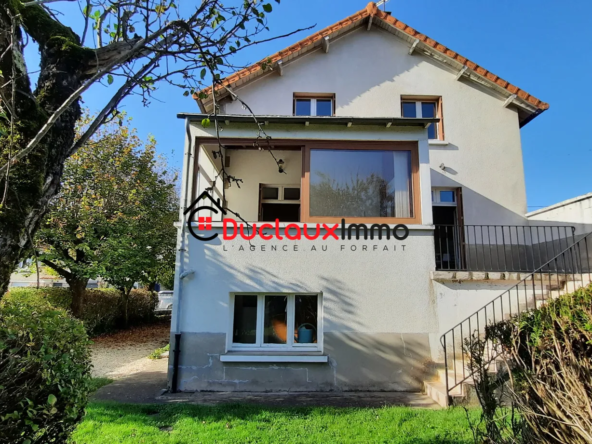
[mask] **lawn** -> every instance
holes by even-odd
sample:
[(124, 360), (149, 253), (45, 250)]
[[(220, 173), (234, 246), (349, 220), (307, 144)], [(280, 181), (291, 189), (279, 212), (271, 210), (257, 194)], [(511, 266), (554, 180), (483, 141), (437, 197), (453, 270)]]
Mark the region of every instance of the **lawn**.
[(448, 410), (429, 410), (400, 407), (387, 407), (374, 409), (358, 408), (279, 408), (239, 405), (227, 405), (215, 407), (188, 405), (138, 405), (94, 402), (88, 405), (86, 419), (79, 425), (72, 438), (75, 444), (91, 443), (96, 444), (133, 443), (295, 443), (379, 443), (432, 444), (473, 443), (464, 410), (459, 408)]

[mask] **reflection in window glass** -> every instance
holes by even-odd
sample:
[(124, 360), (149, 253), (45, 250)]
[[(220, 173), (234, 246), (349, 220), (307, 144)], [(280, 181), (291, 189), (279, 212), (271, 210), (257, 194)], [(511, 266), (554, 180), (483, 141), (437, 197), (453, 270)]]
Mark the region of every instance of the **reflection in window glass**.
[(448, 190), (442, 190), (444, 191), (440, 191), (440, 202), (445, 203), (454, 203), (455, 201), (455, 195), (454, 191)]
[(332, 116), (333, 112), (332, 111), (332, 100), (330, 99), (317, 99), (316, 102), (316, 115), (319, 116)]
[(413, 217), (411, 178), (411, 152), (400, 150), (336, 150), (312, 149), (310, 156), (310, 215), (330, 217), (387, 217), (408, 218)]
[(433, 102), (423, 102), (421, 103), (422, 111), (422, 117), (425, 118), (432, 118), (436, 116), (436, 104)]
[[(437, 117), (436, 103), (432, 102), (421, 102), (422, 114), (422, 118), (432, 118)], [(437, 139), (437, 124), (433, 123), (428, 127), (428, 139)]]
[(257, 309), (257, 296), (246, 295), (235, 295), (234, 312), (233, 337), (233, 343), (253, 344), (256, 343)]
[(279, 189), (276, 187), (263, 187), (262, 190), (262, 198), (265, 199), (269, 199), (278, 200), (279, 198)]
[(284, 188), (284, 200), (299, 200), (300, 198), (300, 188)]
[(311, 100), (309, 99), (296, 99), (295, 104), (295, 115), (298, 116), (310, 116), (311, 114)]
[(406, 117), (413, 118), (417, 117), (416, 112), (416, 103), (414, 102), (403, 102), (402, 107), (402, 113), (403, 117)]
[(318, 313), (317, 295), (296, 295), (295, 300), (295, 338), (294, 343), (305, 344), (317, 343)]
[(264, 343), (271, 344), (286, 344), (287, 340), (287, 296), (265, 296), (264, 311)]

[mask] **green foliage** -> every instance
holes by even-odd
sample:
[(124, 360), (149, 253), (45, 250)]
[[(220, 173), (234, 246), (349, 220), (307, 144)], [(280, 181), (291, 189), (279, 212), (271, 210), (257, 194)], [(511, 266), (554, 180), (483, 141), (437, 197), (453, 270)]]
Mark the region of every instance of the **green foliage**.
[(162, 354), (169, 351), (170, 349), (170, 344), (167, 344), (165, 347), (159, 348), (153, 351), (148, 357), (148, 358), (153, 360), (160, 359)]
[(114, 380), (109, 378), (101, 377), (95, 377), (97, 378), (92, 378), (90, 382), (90, 392), (92, 393), (105, 386), (112, 383)]
[(485, 338), (473, 342), (470, 361), (478, 363), (483, 355), (487, 342), (495, 344), (503, 352), (499, 359), (506, 362), (496, 378), (477, 377), (475, 386), (485, 410), (490, 412), (485, 423), (488, 432), (483, 437), (499, 443), (589, 443), (592, 436), (592, 420), (589, 401), (592, 397), (592, 285), (549, 301), (539, 308), (487, 327)]
[[(125, 315), (123, 298), (120, 292), (114, 289), (87, 289), (83, 296), (84, 300), (83, 311), (80, 318), (89, 335), (94, 336), (125, 326)], [(42, 306), (48, 304), (56, 308), (68, 310), (71, 304), (72, 295), (68, 288), (49, 288), (13, 288), (8, 292), (3, 300), (12, 303), (23, 303)], [(151, 322), (155, 319), (154, 312), (158, 302), (158, 297), (155, 293), (139, 289), (131, 292), (129, 298), (129, 323), (135, 325), (145, 324)]]
[[(38, 243), (44, 247), (41, 257), (45, 264), (53, 268), (67, 279), (83, 280), (100, 276), (127, 294), (137, 281), (148, 284), (167, 279), (174, 271), (176, 232), (174, 224), (178, 217), (178, 201), (175, 189), (176, 174), (167, 171), (166, 162), (155, 154), (156, 141), (152, 138), (143, 143), (131, 127), (131, 120), (124, 117), (122, 126), (114, 121), (101, 129), (89, 143), (67, 161), (63, 177), (61, 192), (51, 205), (45, 222), (37, 236)], [(80, 125), (79, 132), (84, 130), (88, 117)]]
[(39, 443), (64, 442), (76, 425), (83, 417), (90, 387), (90, 369), (89, 340), (81, 322), (73, 318), (64, 310), (55, 308), (46, 300), (26, 301), (24, 297), (4, 302), (0, 309), (0, 443)]
[[(361, 408), (309, 407), (283, 408), (233, 404), (213, 407), (192, 405), (138, 405), (107, 403), (90, 403), (86, 418), (72, 437), (77, 444), (134, 444), (143, 442), (152, 444), (169, 443), (183, 444), (206, 443), (231, 443), (235, 444), (256, 443), (333, 443), (446, 444), (468, 444), (473, 442), (471, 432), (466, 425), (465, 411), (458, 409), (441, 410), (404, 407)], [(479, 411), (470, 411), (471, 416), (477, 416)]]

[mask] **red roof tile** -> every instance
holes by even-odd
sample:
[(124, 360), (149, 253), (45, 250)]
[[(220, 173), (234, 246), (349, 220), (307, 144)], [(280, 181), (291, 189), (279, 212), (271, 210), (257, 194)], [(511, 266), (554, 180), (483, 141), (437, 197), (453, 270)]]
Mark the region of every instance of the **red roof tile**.
[[(491, 81), (510, 92), (527, 101), (541, 110), (549, 109), (549, 104), (542, 101), (508, 82), (436, 41), (430, 38), (378, 8), (374, 2), (370, 2), (364, 9), (288, 47), (266, 58), (260, 62), (235, 73), (222, 80), (222, 85), (216, 87), (217, 91), (224, 86), (230, 86), (238, 80), (263, 70), (260, 63), (270, 61), (274, 63), (287, 57), (311, 45), (325, 37), (348, 26), (359, 22), (369, 17), (375, 17), (394, 26), (436, 50), (470, 69), (479, 75)], [(211, 87), (202, 90), (207, 94), (211, 94)], [(197, 94), (193, 94), (194, 99), (198, 98)]]

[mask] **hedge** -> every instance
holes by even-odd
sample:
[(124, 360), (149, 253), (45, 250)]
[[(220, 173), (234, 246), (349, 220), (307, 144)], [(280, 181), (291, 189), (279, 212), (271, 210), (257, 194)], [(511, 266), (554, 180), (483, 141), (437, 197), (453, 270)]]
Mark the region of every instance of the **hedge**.
[[(94, 336), (125, 326), (124, 308), (121, 293), (114, 289), (89, 289), (85, 291), (81, 319), (89, 335)], [(69, 289), (47, 287), (38, 289), (17, 287), (11, 289), (2, 300), (17, 302), (21, 301), (40, 300), (48, 302), (53, 307), (69, 310), (72, 297)], [(136, 325), (151, 322), (155, 319), (154, 311), (158, 302), (158, 297), (155, 293), (144, 290), (132, 290), (129, 301), (129, 325)]]
[(89, 393), (91, 364), (88, 346), (89, 339), (81, 321), (73, 318), (65, 310), (56, 308), (47, 301), (39, 298), (16, 298), (3, 303), (0, 309), (0, 443), (64, 443), (83, 416)]

